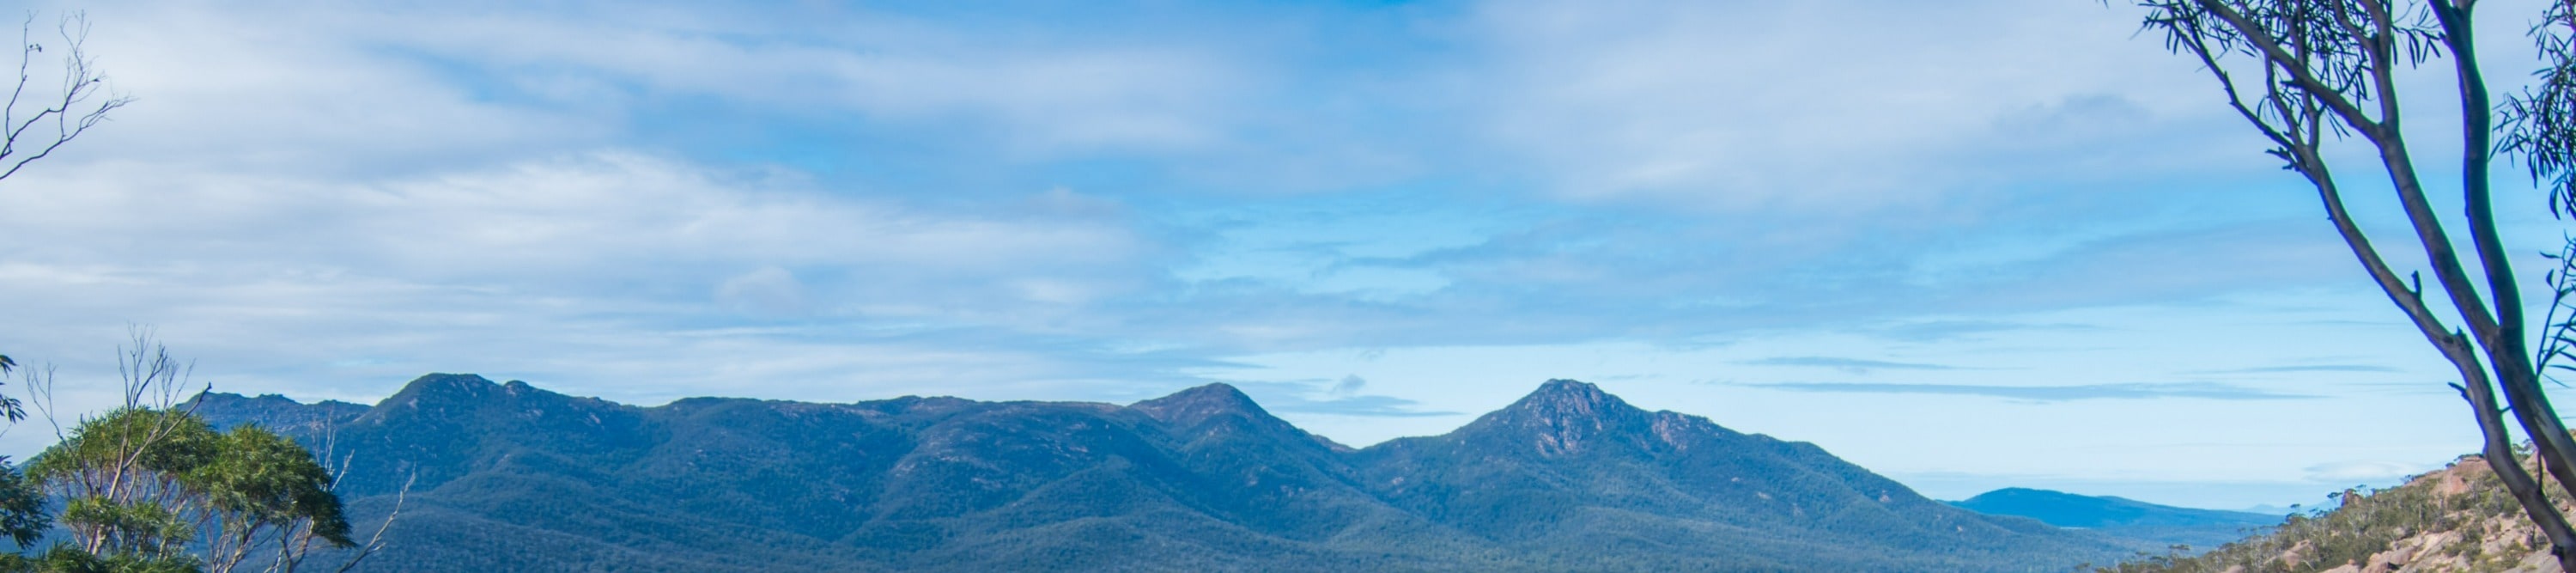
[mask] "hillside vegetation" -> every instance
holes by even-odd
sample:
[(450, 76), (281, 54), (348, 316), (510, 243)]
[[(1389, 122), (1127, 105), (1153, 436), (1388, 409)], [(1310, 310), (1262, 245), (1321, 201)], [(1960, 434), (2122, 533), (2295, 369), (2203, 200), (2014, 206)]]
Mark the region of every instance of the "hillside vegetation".
[(2337, 494), (2340, 507), (2326, 512), (2291, 517), (2271, 533), (2238, 541), (2197, 556), (2163, 556), (2146, 558), (2097, 570), (2102, 573), (2413, 573), (2421, 572), (2538, 573), (2557, 571), (2556, 563), (2547, 553), (2547, 541), (2531, 523), (2483, 459), (2469, 455), (2441, 470), (2421, 475), (2398, 487), (2375, 490), (2354, 490)]

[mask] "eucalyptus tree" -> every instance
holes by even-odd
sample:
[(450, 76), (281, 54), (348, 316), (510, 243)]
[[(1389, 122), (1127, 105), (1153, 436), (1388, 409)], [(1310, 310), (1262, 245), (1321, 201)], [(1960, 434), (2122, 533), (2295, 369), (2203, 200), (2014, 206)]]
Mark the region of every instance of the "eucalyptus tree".
[(332, 491), (333, 477), (304, 446), (253, 425), (218, 432), (186, 411), (128, 407), (79, 423), (69, 438), (29, 462), (27, 475), (43, 492), (66, 501), (58, 518), (84, 553), (195, 567), (214, 573), (226, 573), (249, 563), (275, 570), (290, 570), (315, 546), (354, 547), (341, 502)]
[[(66, 540), (30, 553), (0, 555), (0, 573), (113, 571), (230, 573), (238, 571), (295, 572), (319, 552), (340, 558), (335, 571), (347, 571), (383, 548), (383, 534), (401, 510), (401, 496), (370, 539), (354, 539), (336, 488), (341, 475), (321, 456), (292, 439), (251, 424), (218, 430), (193, 412), (198, 399), (188, 397), (187, 370), (141, 329), (120, 358), (122, 404), (101, 414), (83, 416), (57, 431), (59, 441), (25, 463), (23, 477), (11, 472), (0, 478), (0, 532), (10, 535), (23, 551), (58, 524)], [(35, 408), (57, 422), (51, 377), (29, 377)], [(59, 504), (59, 511), (47, 514), (48, 504)]]
[[(2570, 0), (2553, 0), (2527, 31), (2546, 64), (2535, 87), (2497, 102), (2479, 62), (2474, 0), (2144, 0), (2146, 29), (2161, 32), (2169, 50), (2197, 59), (2223, 92), (2231, 109), (2272, 143), (2269, 153), (2313, 186), (2332, 224), (2369, 276), (2458, 375), (2454, 387), (2470, 405), (2484, 442), (2484, 458), (2546, 536), (2564, 571), (2576, 573), (2576, 535), (2541, 481), (2516, 455), (2514, 429), (2531, 439), (2541, 474), (2576, 492), (2576, 446), (2542, 388), (2551, 360), (2576, 358), (2570, 344), (2576, 322), (2558, 319), (2576, 289), (2567, 257), (2550, 277), (2556, 304), (2535, 334), (2495, 213), (2493, 170), (2499, 159), (2520, 159), (2534, 179), (2555, 188), (2551, 212), (2576, 216), (2576, 183), (2569, 180), (2572, 128), (2570, 36), (2576, 32)], [(2382, 255), (2348, 207), (2329, 143), (2358, 141), (2373, 165), (2346, 168), (2383, 174), (2411, 233), (2399, 242), (2422, 251), (2425, 268), (2402, 273)], [(2415, 71), (2448, 76), (2449, 92), (2424, 95), (2455, 100), (2458, 124), (2457, 135), (2439, 137), (2440, 150), (2418, 151), (2405, 125), (2419, 107), (2400, 104), (2425, 85), (2400, 78)], [(2463, 222), (2468, 236), (2463, 244), (2445, 220)], [(2460, 177), (2452, 183), (2434, 180), (2453, 169)], [(2422, 272), (2431, 272), (2435, 291), (2423, 287)], [(2459, 207), (2447, 212), (2436, 205), (2436, 197)]]

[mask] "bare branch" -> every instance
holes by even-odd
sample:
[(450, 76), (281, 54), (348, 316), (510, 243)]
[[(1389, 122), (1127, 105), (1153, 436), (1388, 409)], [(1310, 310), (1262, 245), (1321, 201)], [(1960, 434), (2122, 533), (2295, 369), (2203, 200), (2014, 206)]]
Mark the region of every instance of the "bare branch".
[(399, 516), (407, 500), (408, 494), (417, 482), (417, 474), (413, 474), (408, 477), (401, 488), (397, 491), (393, 507), (379, 525), (368, 541), (360, 545), (356, 554), (338, 568), (334, 573), (345, 573), (385, 547), (384, 536), (386, 532)]
[(46, 51), (44, 46), (34, 41), (31, 34), (33, 13), (22, 27), (21, 64), (5, 110), (0, 112), (0, 164), (0, 180), (5, 180), (31, 163), (49, 156), (90, 129), (107, 120), (110, 113), (133, 102), (134, 98), (108, 92), (107, 79), (85, 48), (89, 32), (89, 23), (83, 14), (75, 13), (64, 18), (59, 27), (62, 74), (55, 96), (47, 96), (46, 102), (23, 118), (17, 115), (33, 80), (30, 71), (32, 62)]

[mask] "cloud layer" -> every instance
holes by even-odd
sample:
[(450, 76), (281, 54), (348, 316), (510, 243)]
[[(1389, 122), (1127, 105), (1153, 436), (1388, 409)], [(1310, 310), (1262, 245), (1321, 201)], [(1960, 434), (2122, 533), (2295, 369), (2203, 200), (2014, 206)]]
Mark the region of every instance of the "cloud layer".
[(2046, 402), (2072, 400), (2189, 398), (2223, 400), (2277, 400), (2315, 397), (2280, 393), (2233, 385), (2195, 382), (2191, 383), (2126, 383), (2059, 386), (2020, 386), (1882, 383), (1761, 383), (1748, 385), (1758, 388), (1804, 392), (1898, 394), (1933, 394), (1979, 396)]
[[(113, 375), (106, 358), (129, 324), (151, 324), (225, 388), (369, 402), (423, 371), (472, 371), (641, 404), (703, 393), (839, 401), (909, 394), (1128, 401), (1214, 380), (1236, 381), (1276, 411), (1346, 425), (1346, 436), (1433, 431), (1549, 378), (1600, 372), (1680, 402), (1746, 388), (1768, 401), (1821, 393), (1960, 397), (1994, 403), (2305, 403), (2350, 397), (2326, 379), (2383, 383), (2440, 376), (2363, 328), (2283, 327), (2284, 321), (2388, 319), (2296, 182), (2277, 172), (2183, 61), (2136, 37), (2128, 8), (2032, 0), (1748, 4), (1498, 0), (1358, 5), (1012, 4), (988, 9), (783, 3), (717, 8), (682, 3), (436, 4), (254, 2), (215, 7), (121, 2), (37, 5), (44, 13), (88, 9), (100, 62), (138, 103), (62, 154), (0, 185), (0, 297), (14, 302), (0, 350), (92, 379)], [(1398, 371), (1373, 370), (1385, 356), (1478, 356)]]

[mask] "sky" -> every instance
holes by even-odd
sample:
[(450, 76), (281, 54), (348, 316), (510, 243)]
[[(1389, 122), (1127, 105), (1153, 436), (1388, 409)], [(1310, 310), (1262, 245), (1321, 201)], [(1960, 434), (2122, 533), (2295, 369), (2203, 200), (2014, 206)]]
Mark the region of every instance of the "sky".
[[(2444, 363), (2364, 276), (2301, 180), (2281, 170), (2193, 62), (2166, 52), (2126, 3), (2065, 0), (1718, 2), (1654, 1), (764, 3), (564, 2), (37, 2), (30, 6), (40, 42), (65, 13), (86, 13), (89, 53), (132, 104), (68, 147), (0, 183), (0, 351), (56, 376), (66, 413), (110, 404), (120, 345), (147, 329), (217, 391), (373, 403), (425, 372), (461, 372), (644, 406), (703, 395), (842, 402), (916, 395), (1128, 403), (1215, 381), (1234, 385), (1298, 426), (1353, 446), (1449, 431), (1558, 377), (1592, 382), (1640, 407), (1700, 415), (1733, 429), (1807, 442), (1944, 500), (2015, 485), (2199, 507), (2285, 506), (2439, 467), (2480, 444)], [(2498, 174), (2507, 237), (2533, 286), (2566, 225), (2510, 165)], [(2525, 82), (2524, 30), (2537, 1), (2482, 4), (2486, 63), (2501, 92)], [(2361, 149), (2343, 147), (2356, 208), (2397, 265), (2421, 268)], [(2424, 149), (2443, 149), (2443, 97), (2408, 101)], [(0, 436), (0, 449), (23, 457), (53, 436), (27, 426)], [(2428, 72), (2406, 81), (2440, 95), (2448, 79)]]

